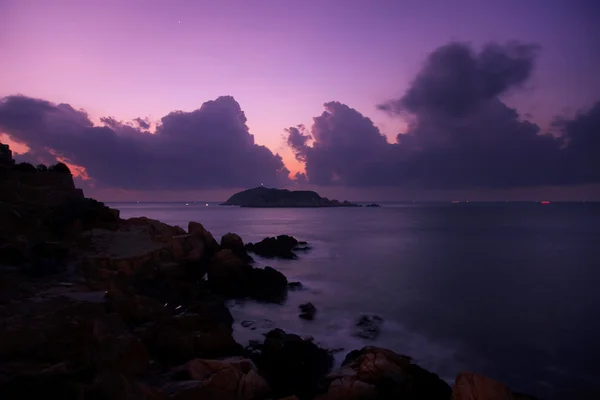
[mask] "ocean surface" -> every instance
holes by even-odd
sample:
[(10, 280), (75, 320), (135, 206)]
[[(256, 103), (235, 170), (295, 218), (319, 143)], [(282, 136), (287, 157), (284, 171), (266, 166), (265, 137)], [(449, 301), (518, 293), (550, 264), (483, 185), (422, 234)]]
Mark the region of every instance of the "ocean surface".
[[(247, 242), (286, 233), (308, 242), (314, 248), (293, 261), (257, 259), (257, 266), (269, 265), (282, 271), (290, 281), (301, 281), (308, 290), (290, 292), (285, 305), (272, 305), (249, 301), (230, 302), (236, 339), (243, 344), (275, 327), (304, 336), (310, 336), (327, 348), (344, 348), (335, 354), (339, 363), (348, 351), (367, 345), (382, 346), (413, 357), (416, 362), (451, 382), (459, 371), (474, 371), (498, 379), (513, 389), (548, 399), (600, 399), (600, 203), (554, 203), (546, 205), (535, 203), (382, 203), (382, 208), (288, 208), (256, 209), (219, 206), (215, 203), (177, 203), (108, 203), (112, 207), (120, 209), (122, 218), (145, 216), (186, 228), (189, 220), (201, 222), (219, 240), (224, 233), (235, 232)], [(352, 334), (356, 320), (363, 314), (375, 314), (383, 318), (380, 336), (373, 341), (356, 338)], [(311, 301), (318, 309), (314, 322), (298, 319), (298, 304)], [(254, 321), (255, 331), (241, 326), (243, 320)]]

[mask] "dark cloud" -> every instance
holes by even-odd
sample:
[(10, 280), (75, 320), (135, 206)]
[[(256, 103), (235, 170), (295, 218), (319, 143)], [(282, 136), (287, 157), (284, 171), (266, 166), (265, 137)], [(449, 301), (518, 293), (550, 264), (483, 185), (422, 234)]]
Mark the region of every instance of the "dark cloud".
[(137, 118), (136, 118), (132, 121), (136, 122), (141, 129), (145, 129), (146, 130), (150, 128), (150, 123), (148, 119), (143, 119), (139, 117)]
[[(20, 96), (9, 96), (0, 101), (0, 130), (8, 134), (15, 140), (26, 144), (31, 148), (30, 155), (42, 159), (53, 158), (55, 154), (64, 157), (69, 162), (85, 167), (88, 175), (100, 185), (136, 190), (229, 188), (250, 187), (260, 184), (277, 186), (287, 182), (288, 171), (279, 156), (272, 153), (268, 148), (256, 144), (246, 125), (245, 115), (233, 97), (222, 97), (205, 103), (197, 110), (190, 112), (175, 111), (163, 117), (154, 134), (109, 117), (100, 119), (104, 126), (95, 126), (83, 110), (76, 110), (68, 104), (56, 105), (46, 101)], [(144, 125), (136, 120), (138, 125), (145, 129)]]
[(556, 125), (561, 133), (558, 137), (543, 133), (538, 126), (522, 119), (516, 111), (502, 102), (501, 96), (524, 85), (532, 73), (538, 49), (535, 45), (512, 43), (506, 45), (488, 44), (478, 52), (467, 44), (453, 43), (434, 51), (403, 96), (380, 105), (380, 109), (405, 118), (410, 123), (408, 132), (397, 136), (395, 143), (388, 143), (372, 122), (357, 111), (339, 103), (326, 103), (324, 114), (315, 118), (310, 133), (301, 127), (288, 129), (288, 143), (300, 160), (305, 162), (307, 179), (313, 184), (359, 186), (397, 186), (419, 188), (447, 189), (484, 187), (497, 188), (600, 182), (600, 157), (596, 157), (600, 149), (600, 103), (588, 112), (568, 121), (559, 121)]

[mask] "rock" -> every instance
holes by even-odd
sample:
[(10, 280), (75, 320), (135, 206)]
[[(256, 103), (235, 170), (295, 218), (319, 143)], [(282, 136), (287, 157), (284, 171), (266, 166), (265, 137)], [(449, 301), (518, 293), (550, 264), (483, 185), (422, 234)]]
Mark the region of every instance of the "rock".
[(309, 302), (310, 303), (301, 304), (299, 307), (301, 314), (298, 316), (302, 319), (309, 320), (313, 320), (317, 310), (315, 306), (313, 304)]
[(268, 319), (263, 319), (265, 320), (257, 321), (253, 321), (245, 320), (241, 322), (241, 326), (252, 330), (259, 329), (269, 329), (273, 328), (274, 324), (274, 322)]
[(199, 222), (190, 221), (188, 225), (188, 234), (197, 234), (204, 238), (208, 251), (212, 254), (214, 254), (220, 250), (219, 245), (210, 232), (204, 228), (202, 224), (198, 223)]
[(116, 289), (112, 289), (106, 292), (107, 308), (112, 311), (118, 313), (125, 321), (135, 323), (141, 323), (163, 319), (167, 317), (169, 313), (162, 304), (150, 298), (138, 295), (133, 295), (125, 294)]
[(0, 244), (0, 264), (3, 264), (13, 266), (20, 266), (26, 263), (29, 258), (24, 251), (17, 246), (13, 244), (8, 243)]
[(263, 269), (255, 268), (252, 269), (250, 282), (251, 286), (250, 291), (250, 296), (257, 300), (276, 303), (280, 303), (284, 301), (287, 295), (287, 278), (280, 272), (268, 266)]
[(124, 335), (122, 336), (108, 336), (94, 347), (93, 352), (93, 363), (97, 370), (118, 372), (127, 375), (139, 375), (147, 372), (150, 364), (149, 354), (145, 346), (136, 338), (130, 335)]
[(265, 342), (260, 348), (260, 355), (255, 355), (254, 357), (260, 373), (268, 381), (276, 396), (285, 396), (294, 394), (302, 397), (311, 395), (316, 391), (319, 384), (331, 368), (333, 364), (333, 358), (328, 352), (309, 341), (303, 340), (298, 336), (293, 334), (287, 334), (280, 329), (274, 329), (266, 334)]
[(375, 340), (379, 336), (383, 319), (376, 315), (362, 315), (358, 320), (356, 324), (356, 328), (353, 334), (354, 336), (370, 340)]
[(259, 300), (273, 302), (280, 302), (285, 299), (287, 288), (287, 280), (284, 275), (271, 267), (267, 267), (263, 269), (253, 268), (235, 256), (230, 249), (222, 249), (212, 258), (208, 271), (208, 284), (215, 292), (228, 297), (245, 297), (249, 296)]
[(288, 290), (296, 291), (297, 290), (303, 290), (304, 288), (303, 284), (299, 282), (289, 282), (288, 285)]
[(171, 226), (160, 221), (152, 219), (145, 217), (137, 217), (133, 218), (130, 218), (124, 221), (126, 223), (131, 225), (149, 227), (150, 229), (150, 233), (154, 236), (167, 237), (171, 237), (186, 234), (185, 230), (178, 226)]
[(112, 372), (108, 372), (98, 376), (94, 380), (91, 388), (86, 399), (97, 400), (169, 400), (168, 395), (161, 390), (132, 380), (120, 374)]
[(299, 245), (299, 243), (294, 237), (286, 235), (280, 235), (276, 237), (268, 237), (255, 244), (251, 243), (246, 244), (246, 250), (254, 253), (260, 256), (268, 258), (275, 258), (275, 257), (287, 259), (296, 259), (297, 255), (291, 251)]
[(172, 399), (186, 399), (190, 398), (212, 400), (251, 400), (263, 398), (270, 390), (268, 384), (258, 373), (255, 366), (250, 360), (241, 358), (233, 358), (221, 360), (212, 360), (194, 359), (184, 365), (174, 369), (170, 374), (171, 378), (178, 380), (179, 382), (170, 383), (165, 386), (166, 391), (170, 394)]
[(242, 238), (238, 235), (234, 233), (228, 233), (222, 237), (221, 242), (221, 249), (230, 249), (233, 253), (235, 255), (243, 261), (246, 262), (251, 262), (253, 261), (252, 257), (248, 255), (243, 242)]
[(501, 383), (490, 378), (471, 373), (462, 372), (457, 375), (452, 391), (452, 400), (519, 400), (534, 399), (533, 397), (526, 395), (513, 393), (512, 391)]
[(411, 363), (411, 359), (388, 350), (376, 347), (364, 347), (363, 349), (349, 352), (340, 369), (329, 374), (325, 381), (327, 385), (326, 393), (316, 398), (320, 400), (365, 399), (385, 399), (390, 398), (422, 400), (450, 400), (451, 390), (449, 386), (435, 374), (430, 373)]
[(218, 293), (228, 297), (244, 297), (249, 295), (249, 289), (252, 272), (252, 267), (248, 265), (233, 254), (230, 249), (222, 249), (213, 258), (208, 269), (208, 284), (211, 289)]
[(371, 203), (373, 204), (369, 204), (364, 207), (381, 207), (381, 206), (375, 203)]

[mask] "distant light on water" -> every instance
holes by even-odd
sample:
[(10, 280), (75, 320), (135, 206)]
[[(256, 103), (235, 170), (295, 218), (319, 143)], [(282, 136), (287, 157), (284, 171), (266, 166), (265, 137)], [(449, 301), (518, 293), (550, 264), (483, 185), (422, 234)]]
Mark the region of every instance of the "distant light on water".
[(205, 206), (208, 206), (210, 204), (206, 203)]
[(187, 203), (184, 205), (189, 206), (189, 204)]

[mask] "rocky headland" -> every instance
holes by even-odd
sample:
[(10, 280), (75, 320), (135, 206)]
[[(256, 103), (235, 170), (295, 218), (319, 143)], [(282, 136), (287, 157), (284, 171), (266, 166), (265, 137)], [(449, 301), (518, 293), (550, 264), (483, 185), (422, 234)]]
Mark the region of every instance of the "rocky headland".
[[(233, 319), (224, 301), (235, 297), (278, 303), (286, 301), (287, 290), (301, 289), (301, 283), (287, 281), (284, 275), (272, 267), (257, 267), (249, 253), (294, 259), (293, 250), (307, 246), (286, 235), (247, 246), (239, 236), (230, 232), (218, 241), (198, 222), (190, 222), (185, 229), (146, 218), (121, 219), (118, 211), (86, 197), (76, 188), (65, 164), (50, 167), (15, 164), (5, 147), (1, 149), (0, 166), (0, 399), (28, 399), (32, 398), (160, 400), (214, 399), (247, 400), (272, 399), (451, 399), (458, 400), (531, 398), (514, 393), (494, 380), (470, 373), (460, 373), (452, 387), (435, 375), (412, 362), (410, 357), (371, 345), (349, 352), (339, 369), (333, 370), (332, 352), (296, 335), (274, 327), (261, 342), (243, 346), (232, 337)], [(356, 326), (368, 335), (376, 335), (380, 320), (365, 316)], [(302, 317), (310, 320), (317, 311), (311, 303), (301, 307)]]

